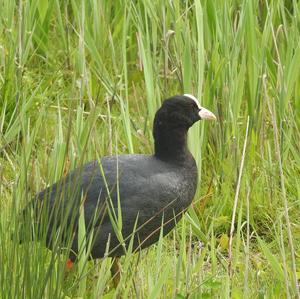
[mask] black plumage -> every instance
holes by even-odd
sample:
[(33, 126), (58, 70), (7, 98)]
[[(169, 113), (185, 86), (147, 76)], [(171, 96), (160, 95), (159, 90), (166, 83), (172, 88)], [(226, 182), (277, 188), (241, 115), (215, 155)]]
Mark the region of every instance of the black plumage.
[[(78, 218), (80, 205), (84, 206), (84, 215), (87, 231), (93, 235), (92, 239), (91, 258), (102, 258), (108, 248), (108, 256), (120, 256), (124, 254), (124, 246), (127, 248), (134, 230), (133, 249), (141, 249), (149, 246), (158, 240), (162, 223), (164, 236), (173, 228), (193, 199), (197, 185), (197, 167), (194, 159), (187, 146), (187, 131), (196, 122), (202, 118), (211, 119), (215, 118), (213, 114), (200, 106), (196, 99), (189, 95), (178, 95), (165, 100), (155, 116), (153, 127), (153, 134), (155, 142), (154, 155), (132, 154), (104, 157), (99, 161), (92, 161), (74, 170), (61, 180), (36, 195), (36, 207), (37, 227), (41, 221), (41, 208), (46, 206), (47, 224), (47, 243), (50, 249), (58, 231), (72, 232), (72, 254), (73, 260), (78, 252)], [(118, 222), (118, 215), (123, 219), (118, 223), (124, 242), (120, 244), (120, 237), (116, 234), (112, 224)]]

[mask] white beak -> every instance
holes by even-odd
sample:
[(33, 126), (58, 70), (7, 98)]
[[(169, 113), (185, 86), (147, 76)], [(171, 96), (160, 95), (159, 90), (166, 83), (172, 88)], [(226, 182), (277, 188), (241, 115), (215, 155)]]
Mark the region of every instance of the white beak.
[(200, 110), (199, 113), (199, 117), (202, 119), (211, 120), (215, 120), (217, 119), (215, 115), (210, 111), (205, 108), (201, 107), (197, 98), (190, 94), (185, 94), (183, 95), (189, 98), (195, 102)]
[(210, 111), (205, 108), (201, 107), (200, 106), (201, 111), (200, 109), (199, 114), (200, 118), (204, 120), (204, 119), (209, 120), (215, 120), (217, 119), (215, 115)]

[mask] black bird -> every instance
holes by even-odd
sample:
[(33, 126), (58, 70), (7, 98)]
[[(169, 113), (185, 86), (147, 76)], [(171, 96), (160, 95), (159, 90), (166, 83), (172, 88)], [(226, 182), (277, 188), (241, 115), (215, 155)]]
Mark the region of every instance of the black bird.
[[(186, 94), (171, 97), (165, 100), (155, 115), (153, 127), (154, 144), (154, 155), (134, 154), (107, 156), (98, 161), (92, 161), (74, 170), (61, 180), (53, 185), (37, 194), (35, 202), (36, 215), (39, 215), (37, 227), (46, 222), (47, 245), (50, 249), (58, 231), (65, 231), (72, 235), (71, 248), (72, 248), (71, 259), (75, 259), (78, 252), (78, 221), (80, 206), (84, 207), (84, 219), (87, 232), (92, 235), (92, 242), (90, 258), (101, 258), (106, 254), (112, 257), (118, 257), (124, 254), (124, 250), (130, 242), (132, 235), (133, 250), (143, 249), (158, 241), (161, 227), (164, 235), (170, 232), (190, 204), (195, 194), (197, 183), (197, 167), (194, 159), (187, 146), (187, 131), (196, 122), (202, 119), (217, 119), (213, 113), (202, 107), (194, 96)], [(46, 209), (47, 221), (42, 215), (41, 211), (42, 207)]]

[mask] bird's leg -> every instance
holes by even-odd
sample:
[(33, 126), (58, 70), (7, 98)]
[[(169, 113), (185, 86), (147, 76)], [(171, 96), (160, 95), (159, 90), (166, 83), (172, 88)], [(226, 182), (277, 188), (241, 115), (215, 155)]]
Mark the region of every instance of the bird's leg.
[(66, 271), (70, 271), (73, 267), (74, 265), (74, 261), (70, 258), (69, 257), (66, 263), (65, 268)]
[(113, 259), (111, 267), (111, 273), (114, 287), (117, 288), (118, 285), (120, 281), (120, 274), (121, 270), (119, 264), (119, 257), (118, 259), (117, 257)]

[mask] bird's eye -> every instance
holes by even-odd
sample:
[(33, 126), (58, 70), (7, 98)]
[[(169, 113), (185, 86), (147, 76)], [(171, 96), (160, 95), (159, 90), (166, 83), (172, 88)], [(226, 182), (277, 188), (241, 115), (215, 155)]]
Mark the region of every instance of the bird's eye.
[(197, 104), (196, 103), (192, 103), (192, 109), (199, 110), (199, 108)]

